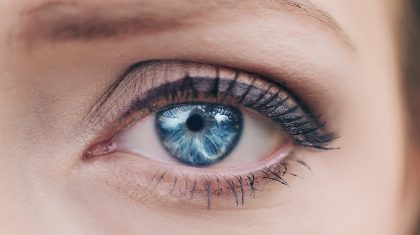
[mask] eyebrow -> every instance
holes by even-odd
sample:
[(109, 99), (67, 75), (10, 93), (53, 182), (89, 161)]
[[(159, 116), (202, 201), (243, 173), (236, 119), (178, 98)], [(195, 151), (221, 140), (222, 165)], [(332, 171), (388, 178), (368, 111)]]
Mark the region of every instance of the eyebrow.
[(20, 35), (27, 41), (31, 43), (38, 40), (55, 42), (60, 41), (83, 41), (102, 40), (139, 34), (173, 30), (202, 23), (204, 16), (208, 16), (213, 11), (223, 9), (236, 9), (249, 3), (271, 9), (288, 12), (295, 15), (309, 18), (335, 32), (344, 43), (352, 47), (348, 35), (344, 33), (336, 21), (326, 12), (321, 10), (307, 0), (263, 0), (259, 1), (227, 0), (192, 1), (176, 0), (176, 4), (161, 4), (166, 1), (152, 1), (137, 0), (124, 2), (108, 2), (94, 3), (51, 1), (45, 2), (22, 13), (23, 25)]

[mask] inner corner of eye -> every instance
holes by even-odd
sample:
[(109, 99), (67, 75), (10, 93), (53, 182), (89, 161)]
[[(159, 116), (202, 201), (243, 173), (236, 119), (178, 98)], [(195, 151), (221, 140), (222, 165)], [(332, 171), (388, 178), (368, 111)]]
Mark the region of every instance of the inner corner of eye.
[(209, 103), (187, 103), (170, 105), (158, 110), (155, 114), (136, 123), (125, 129), (115, 136), (113, 143), (113, 151), (127, 153), (159, 162), (174, 163), (195, 167), (226, 166), (236, 166), (252, 164), (271, 157), (286, 144), (287, 139), (274, 125), (271, 120), (251, 110), (237, 108), (219, 104)]

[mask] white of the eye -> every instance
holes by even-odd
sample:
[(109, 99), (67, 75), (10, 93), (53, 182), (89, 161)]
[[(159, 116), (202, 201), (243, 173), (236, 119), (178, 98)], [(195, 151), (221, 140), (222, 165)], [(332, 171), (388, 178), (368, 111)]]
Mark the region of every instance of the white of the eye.
[[(218, 167), (225, 166), (229, 167), (244, 164), (251, 164), (262, 160), (270, 156), (278, 149), (286, 143), (286, 137), (280, 131), (276, 129), (271, 121), (257, 114), (248, 112), (243, 112), (244, 125), (241, 138), (232, 153), (225, 157), (223, 161), (211, 167)], [(170, 162), (177, 162), (162, 146), (155, 128), (155, 115), (140, 121), (121, 133), (115, 140), (118, 151), (128, 152), (157, 161)], [(216, 120), (221, 121), (227, 117), (219, 114), (215, 116)], [(176, 123), (170, 123), (170, 125), (177, 125), (181, 124), (177, 120)]]
[(159, 140), (158, 134), (155, 129), (155, 116), (150, 116), (138, 122), (124, 131), (120, 134), (114, 139), (117, 147), (117, 151), (127, 152), (131, 153), (147, 158), (158, 161), (171, 162), (176, 162), (176, 160), (172, 158), (162, 146)]
[(285, 144), (287, 139), (286, 136), (275, 127), (271, 120), (253, 112), (243, 112), (244, 126), (242, 136), (237, 146), (230, 155), (221, 163), (227, 166), (234, 166), (240, 164), (251, 164), (273, 156), (272, 155), (277, 150)]

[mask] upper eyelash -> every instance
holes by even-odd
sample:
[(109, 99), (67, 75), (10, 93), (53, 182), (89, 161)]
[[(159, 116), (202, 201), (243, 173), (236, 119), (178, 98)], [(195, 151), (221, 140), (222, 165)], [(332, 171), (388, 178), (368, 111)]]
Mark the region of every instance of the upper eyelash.
[[(279, 85), (270, 83), (263, 80), (266, 84), (267, 88), (263, 90), (254, 85), (258, 78), (254, 78), (249, 84), (240, 83), (238, 80), (239, 76), (239, 71), (232, 80), (225, 79), (218, 76), (212, 78), (208, 77), (192, 77), (188, 74), (183, 78), (174, 82), (164, 84), (150, 90), (142, 97), (135, 99), (129, 108), (121, 117), (125, 118), (139, 110), (146, 108), (151, 113), (157, 111), (160, 107), (153, 107), (156, 101), (163, 97), (170, 102), (185, 102), (189, 100), (193, 101), (198, 98), (199, 94), (205, 94), (206, 98), (214, 98), (216, 102), (226, 103), (232, 105), (243, 106), (254, 110), (271, 119), (276, 126), (281, 130), (287, 133), (293, 141), (299, 145), (307, 147), (326, 150), (332, 149), (326, 146), (336, 138), (335, 133), (324, 131), (325, 122), (321, 123), (319, 120), (319, 116), (315, 116), (308, 112), (307, 108), (291, 94)], [(221, 84), (226, 83), (226, 90), (220, 90)], [(254, 98), (250, 97), (252, 93), (258, 93)], [(201, 89), (197, 89), (197, 84), (199, 84)], [(243, 94), (234, 94), (239, 92)], [(207, 85), (206, 89), (203, 88)]]

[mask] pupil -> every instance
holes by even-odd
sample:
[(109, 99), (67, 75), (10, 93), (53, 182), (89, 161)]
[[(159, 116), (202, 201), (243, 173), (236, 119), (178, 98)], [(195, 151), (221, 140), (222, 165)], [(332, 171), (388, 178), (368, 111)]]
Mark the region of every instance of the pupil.
[(203, 130), (205, 125), (205, 122), (203, 117), (199, 114), (191, 114), (193, 115), (189, 116), (186, 122), (186, 125), (189, 130), (193, 132), (198, 132)]

